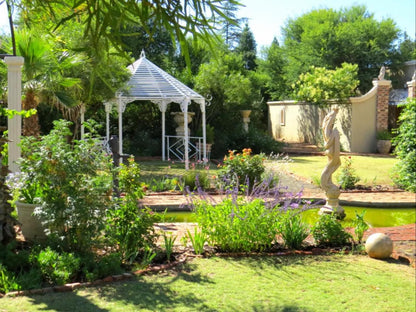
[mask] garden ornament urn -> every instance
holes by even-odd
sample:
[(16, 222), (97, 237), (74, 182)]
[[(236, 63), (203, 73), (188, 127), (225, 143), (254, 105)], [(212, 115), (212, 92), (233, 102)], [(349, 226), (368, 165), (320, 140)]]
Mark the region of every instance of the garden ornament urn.
[(250, 122), (250, 118), (249, 117), (251, 113), (251, 110), (240, 110), (240, 112), (243, 118), (243, 125), (245, 132), (248, 132), (248, 127)]
[[(171, 113), (174, 117), (174, 120), (178, 126), (175, 130), (177, 136), (183, 136), (185, 135), (184, 120), (184, 113), (182, 112), (173, 112)], [(192, 119), (195, 114), (194, 112), (188, 112), (188, 124), (191, 123)], [(190, 130), (188, 127), (188, 134), (190, 134)]]
[(26, 203), (17, 201), (16, 203), (16, 208), (19, 222), (21, 226), (22, 235), (23, 235), (26, 241), (36, 242), (37, 241), (45, 241), (46, 237), (44, 230), (45, 230), (41, 223), (41, 220), (34, 214), (34, 210), (38, 206), (35, 204)]

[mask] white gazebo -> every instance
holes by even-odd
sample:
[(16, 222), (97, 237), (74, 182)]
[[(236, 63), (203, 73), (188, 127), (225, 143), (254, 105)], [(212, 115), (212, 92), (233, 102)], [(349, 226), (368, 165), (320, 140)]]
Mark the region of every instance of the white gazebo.
[(168, 103), (178, 103), (182, 112), (184, 113), (184, 135), (179, 139), (183, 140), (185, 168), (189, 169), (189, 142), (188, 119), (188, 107), (192, 101), (199, 103), (202, 114), (202, 134), (203, 160), (206, 161), (206, 131), (205, 98), (182, 83), (146, 59), (144, 51), (142, 51), (140, 58), (131, 65), (128, 68), (132, 75), (130, 79), (127, 83), (126, 91), (119, 90), (116, 94), (116, 98), (110, 102), (104, 103), (106, 112), (106, 139), (109, 140), (109, 117), (114, 101), (116, 104), (119, 120), (119, 153), (123, 155), (122, 146), (122, 116), (127, 104), (137, 100), (146, 101), (150, 101), (157, 104), (162, 114), (162, 159), (166, 161), (166, 143), (165, 122), (165, 115)]

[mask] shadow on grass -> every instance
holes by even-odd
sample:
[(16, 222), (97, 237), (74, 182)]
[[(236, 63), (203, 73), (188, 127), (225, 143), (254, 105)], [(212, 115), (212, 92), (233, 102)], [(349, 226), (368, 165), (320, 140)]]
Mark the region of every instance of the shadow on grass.
[[(211, 278), (200, 273), (197, 267), (191, 264), (186, 264), (176, 270), (159, 273), (167, 276), (161, 281), (150, 281), (143, 277), (139, 277), (135, 280), (123, 282), (119, 282), (99, 287), (80, 289), (79, 291), (71, 293), (53, 293), (41, 296), (39, 295), (30, 297), (33, 309), (39, 311), (45, 310), (62, 311), (81, 311), (85, 312), (94, 311), (102, 312), (107, 311), (137, 311), (142, 309), (148, 311), (205, 311), (209, 312), (220, 311), (241, 311), (241, 307), (238, 308), (231, 305), (213, 304), (200, 297), (198, 294), (202, 289), (191, 291), (182, 292), (174, 286), (176, 281), (185, 281), (191, 290), (193, 284), (204, 285), (210, 285), (211, 288), (215, 286), (215, 282)], [(280, 304), (269, 300), (263, 301), (259, 300), (251, 303), (246, 307), (245, 311), (265, 312), (270, 311), (285, 312), (308, 311), (307, 309), (291, 304)]]

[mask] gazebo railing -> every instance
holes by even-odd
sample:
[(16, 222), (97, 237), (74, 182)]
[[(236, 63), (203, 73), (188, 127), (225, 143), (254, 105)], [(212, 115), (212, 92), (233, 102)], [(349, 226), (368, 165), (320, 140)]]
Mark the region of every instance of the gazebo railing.
[[(184, 161), (185, 155), (185, 137), (181, 136), (165, 135), (167, 147), (167, 158), (170, 159), (174, 156), (179, 160)], [(197, 159), (201, 161), (203, 160), (203, 151), (201, 147), (203, 146), (202, 141), (203, 143), (203, 137), (196, 137), (190, 136), (188, 141), (189, 143), (188, 147), (189, 159)]]

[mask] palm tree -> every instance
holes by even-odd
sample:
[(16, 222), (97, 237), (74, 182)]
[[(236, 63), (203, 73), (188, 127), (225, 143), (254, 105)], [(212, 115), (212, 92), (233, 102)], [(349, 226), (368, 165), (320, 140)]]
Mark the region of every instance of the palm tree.
[[(54, 47), (46, 36), (39, 36), (32, 31), (22, 30), (16, 35), (17, 49), (17, 54), (24, 57), (25, 61), (23, 66), (24, 82), (24, 99), (22, 103), (23, 110), (36, 109), (40, 101), (42, 100), (57, 107), (62, 112), (68, 114), (68, 111), (77, 110), (73, 108), (75, 102), (68, 91), (79, 86), (79, 79), (68, 77), (64, 77), (65, 73), (62, 69), (71, 64), (73, 60), (70, 55), (66, 52), (58, 56), (54, 51)], [(28, 136), (40, 136), (39, 116), (36, 114), (24, 119), (23, 124), (23, 135)]]

